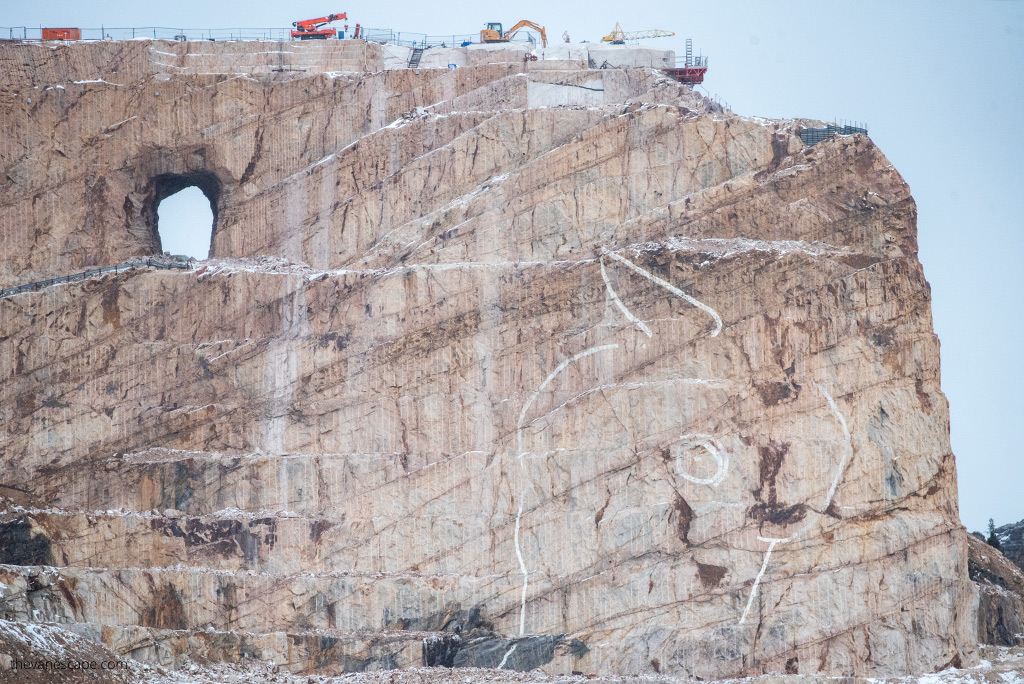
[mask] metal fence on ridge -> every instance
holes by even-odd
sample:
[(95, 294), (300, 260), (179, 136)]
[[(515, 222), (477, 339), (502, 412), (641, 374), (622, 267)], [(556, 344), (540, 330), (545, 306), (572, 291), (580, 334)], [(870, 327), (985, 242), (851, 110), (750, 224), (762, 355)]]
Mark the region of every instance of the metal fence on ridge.
[(805, 128), (800, 131), (800, 136), (804, 143), (810, 146), (814, 145), (825, 140), (829, 140), (839, 135), (868, 134), (867, 125), (862, 123), (856, 123), (854, 124), (827, 124), (825, 128)]
[[(292, 27), (191, 28), (165, 27), (100, 27), (80, 28), (82, 41), (115, 40), (220, 41), (289, 41)], [(360, 27), (360, 37), (368, 41), (423, 48), (444, 46), (450, 47), (479, 42), (479, 33), (435, 35), (378, 28)], [(25, 41), (42, 41), (42, 27), (21, 27), (0, 27), (0, 40)], [(346, 31), (343, 24), (335, 22), (332, 26), (347, 38), (351, 38), (355, 30), (355, 23), (349, 23)], [(521, 31), (512, 40), (527, 42), (536, 40), (526, 31)]]

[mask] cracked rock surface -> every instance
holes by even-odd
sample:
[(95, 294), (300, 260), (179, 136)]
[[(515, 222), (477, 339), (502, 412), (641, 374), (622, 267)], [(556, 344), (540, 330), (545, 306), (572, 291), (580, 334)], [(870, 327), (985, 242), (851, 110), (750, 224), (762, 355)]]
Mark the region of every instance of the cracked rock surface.
[(903, 179), (866, 135), (841, 137), (807, 148), (798, 137), (801, 122), (738, 117), (647, 67), (591, 69), (492, 51), (455, 69), (387, 69), (380, 45), (336, 40), (322, 45), (142, 42), (59, 46), (0, 44), (0, 231), (0, 286), (29, 282), (160, 252), (155, 206), (178, 188), (198, 185), (214, 204), (213, 257), (187, 270), (136, 269), (0, 298), (0, 619), (71, 632), (152, 667), (270, 662), (284, 674), (326, 676), (424, 666), (714, 679), (774, 674), (884, 677), (972, 666), (977, 658), (977, 601), (957, 512), (956, 479), (927, 282), (917, 255), (915, 204)]

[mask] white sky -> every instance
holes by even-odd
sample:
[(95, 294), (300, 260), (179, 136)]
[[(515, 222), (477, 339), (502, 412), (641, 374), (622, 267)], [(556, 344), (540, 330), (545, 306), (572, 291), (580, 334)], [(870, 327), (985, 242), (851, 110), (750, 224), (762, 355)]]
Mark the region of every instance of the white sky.
[[(648, 42), (682, 52), (684, 37), (693, 37), (696, 49), (711, 58), (705, 88), (727, 101), (737, 113), (773, 117), (844, 118), (867, 122), (871, 136), (907, 180), (918, 204), (920, 255), (932, 287), (934, 324), (942, 343), (942, 385), (951, 405), (952, 441), (958, 464), (962, 518), (969, 530), (982, 530), (990, 516), (999, 524), (1024, 519), (1024, 455), (1016, 429), (1020, 426), (1024, 367), (1019, 348), (1024, 337), (1024, 56), (1024, 2), (1018, 0), (865, 0), (840, 3), (803, 0), (706, 0), (702, 3), (652, 0), (638, 5), (600, 0), (555, 3), (527, 0), (510, 5), (460, 0), (444, 3), (404, 2), (327, 5), (320, 1), (219, 3), (190, 0), (156, 4), (97, 0), (89, 2), (58, 0), (27, 6), (0, 0), (0, 24), (36, 26), (290, 27), (291, 21), (347, 11), (350, 24), (440, 35), (477, 32), (487, 20), (510, 24), (525, 17), (545, 26), (554, 41), (567, 29), (573, 40), (597, 41), (619, 21), (627, 31), (651, 28), (674, 30), (678, 36)], [(190, 253), (208, 249), (208, 235)]]

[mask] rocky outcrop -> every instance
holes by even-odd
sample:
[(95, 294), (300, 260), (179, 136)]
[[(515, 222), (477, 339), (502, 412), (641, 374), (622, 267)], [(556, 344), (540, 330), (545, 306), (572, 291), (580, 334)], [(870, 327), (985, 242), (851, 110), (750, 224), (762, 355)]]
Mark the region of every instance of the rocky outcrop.
[(976, 597), (968, 573), (927, 282), (917, 258), (916, 209), (905, 182), (869, 138), (858, 134), (804, 147), (797, 122), (736, 117), (649, 68), (557, 69), (517, 60), (449, 69), (383, 70), (377, 46), (329, 41), (301, 71), (266, 64), (284, 50), (142, 43), (130, 45), (0, 46), (3, 60), (33, 65), (2, 73), (1, 275), (5, 285), (159, 252), (155, 206), (180, 186), (197, 185), (215, 204), (213, 258), (189, 271), (135, 270), (0, 298), (0, 414), (3, 418), (0, 618), (78, 629), (121, 654), (169, 667), (194, 657), (233, 662), (257, 658), (301, 674), (433, 665), (726, 677), (777, 672), (880, 676), (961, 666), (975, 657)]
[(0, 683), (46, 684), (56, 681), (69, 684), (120, 684), (137, 681), (142, 668), (96, 642), (95, 635), (90, 639), (61, 628), (50, 625), (15, 622), (0, 618)]
[(978, 630), (981, 643), (1002, 646), (1024, 646), (1024, 573), (998, 550), (968, 534), (969, 562), (969, 574), (979, 588), (980, 600), (978, 614)]
[(999, 539), (1002, 552), (1007, 559), (1016, 564), (1018, 568), (1024, 569), (1024, 520), (1018, 522), (1008, 524), (995, 528), (995, 533)]

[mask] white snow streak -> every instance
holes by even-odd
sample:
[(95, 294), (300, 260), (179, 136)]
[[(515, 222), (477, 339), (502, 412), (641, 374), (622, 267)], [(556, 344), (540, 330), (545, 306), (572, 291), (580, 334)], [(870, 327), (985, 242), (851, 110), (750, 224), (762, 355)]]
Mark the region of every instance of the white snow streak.
[(81, 84), (102, 83), (110, 85), (119, 86), (123, 86), (123, 84), (118, 84), (109, 82), (102, 79), (90, 79), (92, 80), (87, 80), (73, 81), (74, 84)]

